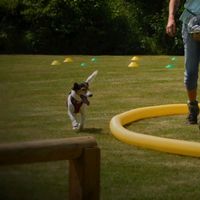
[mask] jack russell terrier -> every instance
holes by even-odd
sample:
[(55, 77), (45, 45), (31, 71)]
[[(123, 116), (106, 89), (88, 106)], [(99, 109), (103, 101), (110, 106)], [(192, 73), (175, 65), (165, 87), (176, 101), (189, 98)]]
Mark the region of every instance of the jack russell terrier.
[[(73, 130), (77, 130), (78, 131), (83, 129), (84, 128), (85, 116), (85, 110), (86, 106), (89, 106), (90, 102), (89, 103), (88, 97), (92, 97), (93, 95), (89, 90), (89, 86), (96, 76), (98, 72), (97, 70), (91, 74), (86, 80), (85, 82), (81, 83), (77, 83), (75, 82), (68, 96), (66, 104), (67, 104), (68, 111), (68, 115), (71, 121)], [(77, 114), (80, 113), (80, 122), (78, 122), (77, 118)]]

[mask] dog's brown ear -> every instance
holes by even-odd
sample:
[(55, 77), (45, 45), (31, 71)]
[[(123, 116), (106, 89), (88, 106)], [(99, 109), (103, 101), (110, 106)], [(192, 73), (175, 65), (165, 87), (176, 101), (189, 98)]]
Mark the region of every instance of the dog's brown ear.
[(75, 91), (79, 90), (79, 84), (75, 82), (72, 88), (72, 90), (76, 90)]

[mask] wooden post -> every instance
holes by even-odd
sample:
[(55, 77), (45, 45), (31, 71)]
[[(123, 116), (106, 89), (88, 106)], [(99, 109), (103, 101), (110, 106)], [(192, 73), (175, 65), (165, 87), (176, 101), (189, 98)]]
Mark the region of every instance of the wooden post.
[(97, 147), (94, 147), (90, 148), (84, 148), (82, 154), (79, 159), (74, 160), (70, 160), (70, 164), (69, 169), (70, 170), (69, 177), (69, 199), (72, 200), (99, 200), (100, 198), (100, 149)]
[(49, 140), (26, 142), (6, 144), (0, 144), (0, 165), (24, 164), (29, 163), (42, 162), (62, 160), (69, 160), (70, 164), (69, 168), (69, 194), (70, 200), (100, 200), (100, 150), (97, 146), (95, 138), (91, 137), (76, 137), (74, 138), (70, 138)]
[(29, 163), (42, 162), (62, 160), (66, 160), (75, 159), (79, 158), (82, 154), (82, 150), (87, 147), (93, 147), (97, 146), (96, 140), (92, 137), (87, 136), (89, 137), (79, 137), (60, 139), (43, 140), (39, 141), (23, 142), (16, 143), (0, 144), (0, 165), (22, 164)]

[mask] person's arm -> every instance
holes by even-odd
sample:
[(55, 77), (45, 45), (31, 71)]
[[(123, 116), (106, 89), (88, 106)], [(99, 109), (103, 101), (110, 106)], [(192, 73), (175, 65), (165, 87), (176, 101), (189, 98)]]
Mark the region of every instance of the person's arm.
[(176, 25), (175, 18), (176, 12), (179, 6), (180, 2), (180, 0), (170, 0), (169, 5), (169, 9), (168, 22), (166, 28), (166, 33), (170, 36), (172, 37), (175, 36), (176, 32)]

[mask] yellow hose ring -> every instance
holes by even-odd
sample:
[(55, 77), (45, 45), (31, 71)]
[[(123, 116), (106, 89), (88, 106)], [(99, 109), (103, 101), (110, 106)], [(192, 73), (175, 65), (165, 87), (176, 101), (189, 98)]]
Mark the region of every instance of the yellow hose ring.
[(170, 105), (165, 105), (146, 107), (134, 109), (117, 115), (112, 118), (110, 122), (110, 129), (112, 133), (116, 138), (125, 143), (132, 145), (164, 152), (187, 156), (200, 157), (200, 142), (196, 142), (174, 139), (166, 138), (143, 134), (131, 131), (123, 127), (128, 123), (147, 118), (171, 115), (178, 115), (185, 114), (189, 111), (186, 104), (168, 104)]

